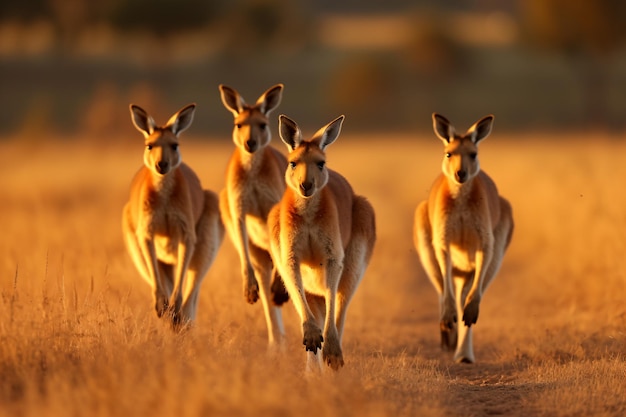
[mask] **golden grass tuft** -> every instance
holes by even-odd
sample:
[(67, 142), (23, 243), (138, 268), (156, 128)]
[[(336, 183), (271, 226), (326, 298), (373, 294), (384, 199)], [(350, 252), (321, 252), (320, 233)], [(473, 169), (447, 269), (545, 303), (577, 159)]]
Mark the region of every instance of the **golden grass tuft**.
[[(0, 142), (1, 232), (0, 289), (0, 416), (115, 415), (240, 416), (255, 415), (377, 416), (396, 415), (587, 415), (620, 416), (626, 413), (626, 271), (623, 261), (626, 245), (626, 195), (621, 184), (626, 175), (626, 165), (619, 160), (626, 152), (626, 144), (611, 137), (504, 136), (496, 133), (481, 145), (481, 164), (512, 204), (517, 228), (500, 273), (485, 295), (475, 333), (476, 365), (453, 365), (450, 355), (439, 350), (437, 300), (421, 269), (411, 241), (413, 214), (440, 168), (441, 144), (434, 138), (384, 137), (342, 138), (329, 149), (328, 166), (341, 171), (359, 193), (369, 197), (377, 213), (378, 240), (373, 259), (349, 311), (344, 339), (345, 368), (339, 372), (304, 378), (304, 354), (296, 315), (290, 303), (283, 308), (289, 343), (284, 354), (267, 353), (265, 325), (260, 305), (248, 306), (243, 299), (238, 260), (230, 241), (226, 240), (202, 287), (197, 324), (184, 334), (174, 334), (153, 314), (148, 286), (137, 275), (124, 249), (121, 233), (121, 209), (127, 197), (129, 181), (141, 162), (141, 139), (124, 145), (54, 141), (39, 143)], [(181, 145), (183, 157), (198, 173), (205, 187), (219, 191), (232, 144), (189, 140)]]

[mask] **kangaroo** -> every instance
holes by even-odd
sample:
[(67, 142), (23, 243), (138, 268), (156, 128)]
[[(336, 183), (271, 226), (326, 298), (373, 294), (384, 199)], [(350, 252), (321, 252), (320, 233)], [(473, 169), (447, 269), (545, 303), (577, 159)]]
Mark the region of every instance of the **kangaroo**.
[(182, 162), (179, 147), (179, 134), (189, 127), (193, 119), (196, 104), (190, 104), (175, 113), (163, 127), (158, 127), (145, 110), (135, 105), (130, 105), (131, 119), (136, 127), (145, 137), (144, 164), (135, 175), (131, 185), (130, 198), (123, 210), (123, 233), (127, 249), (139, 273), (153, 288), (154, 306), (158, 317), (165, 316), (169, 318), (174, 329), (179, 329), (195, 320), (200, 285), (214, 259), (223, 239), (224, 229), (220, 219), (217, 195), (211, 191), (202, 189), (200, 181), (192, 169)]
[[(303, 140), (300, 129), (294, 121), (281, 114), (279, 118), (279, 134), (289, 151), (288, 157), (289, 165), (285, 173), (287, 187), (281, 200), (272, 210), (268, 218), (272, 256), (287, 288), (290, 297), (301, 319), (304, 343), (307, 354), (307, 370), (323, 370), (322, 360), (335, 371), (343, 366), (342, 339), (347, 308), (360, 282), (371, 257), (376, 238), (374, 209), (364, 197), (356, 195), (347, 180), (338, 173), (326, 167), (326, 147), (337, 140), (345, 116), (340, 116), (321, 129), (309, 140)], [(319, 348), (323, 355), (316, 355)]]
[(284, 172), (287, 166), (286, 157), (277, 150), (269, 145), (271, 138), (268, 115), (281, 103), (283, 85), (279, 84), (272, 87), (262, 94), (254, 105), (248, 105), (237, 91), (225, 85), (219, 85), (223, 105), (234, 115), (233, 141), (236, 146), (228, 164), (226, 175), (226, 184), (220, 195), (220, 208), (222, 219), (239, 254), (243, 281), (244, 296), (251, 305), (261, 298), (267, 324), (269, 345), (274, 346), (283, 342), (284, 330), (280, 305), (287, 301), (288, 295), (284, 286), (274, 267), (269, 251), (269, 242), (267, 226), (267, 217), (270, 210), (280, 199), (285, 189)]
[[(433, 184), (427, 201), (421, 202), (416, 209), (414, 227), (414, 242), (422, 264), (439, 297), (441, 341), (442, 349), (455, 350), (454, 361), (465, 363), (475, 363), (475, 356), (473, 350), (471, 326), (477, 322), (480, 304), (483, 294), (499, 270), (503, 256), (511, 240), (514, 226), (511, 206), (507, 200), (500, 196), (493, 180), (479, 166), (477, 144), (491, 133), (494, 116), (489, 115), (479, 120), (463, 135), (457, 135), (454, 128), (444, 116), (433, 113), (434, 132), (445, 145), (442, 172)], [(460, 316), (463, 323), (457, 323)]]

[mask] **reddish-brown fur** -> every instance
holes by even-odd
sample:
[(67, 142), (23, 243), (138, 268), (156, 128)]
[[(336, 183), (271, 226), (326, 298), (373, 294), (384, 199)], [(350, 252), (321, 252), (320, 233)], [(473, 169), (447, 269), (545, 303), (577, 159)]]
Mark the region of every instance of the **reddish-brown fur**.
[(311, 140), (303, 141), (297, 124), (285, 116), (280, 116), (280, 130), (281, 138), (290, 150), (288, 157), (289, 165), (285, 174), (287, 187), (281, 201), (272, 210), (268, 218), (272, 255), (301, 319), (303, 331), (303, 343), (308, 353), (308, 367), (320, 368), (321, 362), (316, 350), (321, 349), (324, 362), (335, 370), (344, 365), (341, 343), (347, 307), (359, 284), (371, 257), (376, 237), (374, 209), (365, 198), (355, 195), (350, 185), (345, 178), (336, 172), (326, 168), (325, 148), (336, 140), (340, 132), (343, 116), (330, 123), (319, 131)]
[(159, 317), (166, 313), (176, 328), (195, 319), (200, 285), (217, 252), (223, 237), (223, 228), (219, 215), (218, 200), (215, 193), (202, 189), (200, 181), (192, 169), (182, 162), (178, 148), (178, 135), (191, 124), (195, 105), (186, 106), (173, 116), (165, 127), (157, 127), (151, 117), (140, 107), (131, 105), (131, 116), (136, 127), (145, 137), (144, 165), (139, 170), (131, 183), (130, 198), (123, 211), (123, 230), (127, 248), (136, 267), (142, 276), (153, 288), (155, 310)]
[[(442, 172), (433, 184), (428, 200), (421, 203), (415, 212), (415, 244), (423, 266), (440, 297), (442, 347), (455, 350), (454, 359), (459, 362), (474, 362), (471, 327), (477, 321), (480, 301), (484, 292), (497, 273), (513, 233), (513, 221), (511, 207), (507, 200), (499, 196), (496, 185), (486, 173), (481, 171), (477, 157), (477, 143), (489, 135), (494, 116), (488, 116), (480, 120), (469, 129), (465, 135), (455, 135), (453, 126), (442, 116), (433, 113), (434, 130), (445, 146)], [(457, 323), (461, 317), (463, 323)]]
[(279, 84), (269, 89), (261, 95), (254, 105), (247, 105), (237, 91), (221, 84), (220, 89), (223, 104), (234, 115), (233, 141), (236, 146), (229, 162), (226, 174), (226, 185), (220, 196), (220, 209), (223, 221), (239, 254), (243, 280), (244, 296), (249, 303), (254, 303), (260, 298), (262, 302), (268, 328), (268, 336), (270, 345), (281, 342), (284, 336), (281, 312), (278, 306), (287, 300), (287, 294), (281, 279), (275, 274), (269, 248), (267, 225), (267, 217), (270, 210), (280, 199), (285, 188), (284, 173), (287, 163), (285, 156), (269, 145), (271, 140), (268, 115), (280, 104), (283, 86)]

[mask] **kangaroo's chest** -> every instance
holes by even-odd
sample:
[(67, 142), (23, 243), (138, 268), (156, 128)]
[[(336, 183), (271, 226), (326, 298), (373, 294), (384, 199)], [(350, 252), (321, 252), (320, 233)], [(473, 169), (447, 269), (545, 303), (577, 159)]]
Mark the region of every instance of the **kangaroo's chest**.
[(172, 264), (176, 263), (178, 258), (178, 247), (183, 231), (183, 226), (180, 218), (170, 213), (165, 212), (161, 213), (154, 213), (158, 215), (153, 219), (152, 226), (153, 238), (157, 259), (165, 263)]
[(475, 269), (475, 258), (476, 252), (482, 248), (481, 222), (470, 210), (454, 210), (446, 216), (444, 227), (445, 242), (447, 240), (452, 264), (457, 269), (468, 272)]
[(144, 228), (140, 228), (147, 231), (147, 237), (152, 239), (154, 244), (157, 259), (165, 263), (173, 264), (176, 263), (178, 256), (178, 247), (182, 237), (186, 234), (194, 234), (195, 231), (193, 226), (183, 214), (176, 210), (170, 209), (173, 202), (168, 199), (156, 198), (150, 199), (145, 209), (145, 214), (143, 218), (146, 223)]
[(315, 225), (310, 225), (312, 226), (300, 230), (298, 234), (298, 238), (295, 242), (294, 249), (301, 264), (307, 265), (313, 268), (322, 267), (325, 265), (325, 261), (333, 250), (322, 230), (318, 229)]
[(445, 216), (444, 225), (445, 234), (448, 240), (449, 241), (461, 244), (466, 243), (470, 243), (479, 238), (480, 220), (476, 218), (476, 215), (468, 210), (459, 209), (457, 210), (452, 210)]
[(340, 240), (334, 239), (330, 236), (324, 234), (322, 230), (313, 230), (304, 236), (297, 248), (297, 255), (300, 261), (300, 269), (304, 290), (308, 293), (320, 296), (326, 296), (330, 285), (329, 280), (341, 279), (340, 276), (327, 276), (329, 262), (335, 262), (340, 268), (340, 272), (344, 259), (344, 252)]
[(314, 227), (301, 231), (297, 240), (297, 244), (293, 248), (299, 261), (303, 285), (306, 292), (318, 295), (324, 295), (328, 287), (326, 280), (326, 266), (329, 258), (335, 255), (330, 255), (334, 250), (322, 232)]
[(295, 255), (302, 265), (312, 269), (324, 269), (328, 261), (331, 260), (342, 263), (344, 254), (342, 243), (339, 235), (333, 236), (333, 230), (329, 230), (323, 222), (316, 218), (307, 220), (301, 221), (298, 228), (295, 231), (295, 238), (292, 243), (293, 249)]

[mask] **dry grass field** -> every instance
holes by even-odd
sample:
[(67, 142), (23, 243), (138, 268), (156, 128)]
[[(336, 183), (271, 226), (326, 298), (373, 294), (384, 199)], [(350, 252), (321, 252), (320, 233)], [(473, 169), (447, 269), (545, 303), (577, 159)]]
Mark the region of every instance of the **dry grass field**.
[[(369, 197), (377, 213), (378, 237), (373, 259), (348, 313), (344, 342), (345, 367), (339, 372), (304, 378), (304, 353), (297, 317), (290, 302), (283, 308), (288, 339), (287, 351), (280, 356), (267, 353), (265, 324), (260, 304), (246, 305), (242, 294), (239, 262), (230, 240), (226, 239), (203, 285), (196, 327), (179, 336), (154, 315), (149, 287), (140, 279), (124, 249), (121, 232), (121, 212), (131, 178), (141, 162), (142, 142), (128, 121), (126, 140), (28, 142), (4, 141), (0, 147), (0, 416), (377, 416), (623, 416), (626, 409), (626, 140), (601, 134), (577, 137), (541, 135), (510, 136), (496, 131), (481, 146), (481, 164), (512, 204), (517, 228), (500, 272), (484, 297), (475, 334), (476, 365), (452, 364), (451, 354), (440, 351), (436, 293), (421, 270), (411, 239), (413, 212), (439, 171), (442, 146), (434, 136), (362, 138), (345, 135), (329, 148), (328, 166), (344, 173), (359, 194)], [(182, 140), (183, 159), (196, 169), (206, 188), (221, 189), (231, 142), (186, 141)]]

